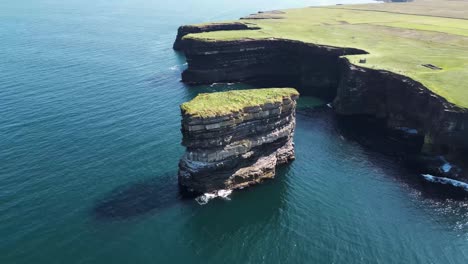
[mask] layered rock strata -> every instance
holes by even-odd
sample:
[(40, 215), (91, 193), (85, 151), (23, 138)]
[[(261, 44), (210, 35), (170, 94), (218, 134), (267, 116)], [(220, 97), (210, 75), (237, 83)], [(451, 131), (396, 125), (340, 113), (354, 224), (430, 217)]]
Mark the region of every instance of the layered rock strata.
[(445, 99), (432, 92), (420, 83), (401, 75), (386, 71), (366, 68), (351, 64), (346, 59), (342, 59), (340, 67), (340, 82), (337, 88), (337, 96), (333, 103), (335, 112), (342, 115), (367, 115), (385, 119), (389, 128), (412, 128), (413, 133), (422, 133), (425, 137), (425, 150), (441, 153), (459, 153), (468, 149), (468, 113), (466, 109), (460, 108), (450, 103)]
[(313, 95), (331, 101), (336, 95), (336, 88), (339, 82), (339, 60), (342, 55), (363, 54), (367, 52), (358, 49), (321, 46), (296, 41), (277, 39), (265, 39), (261, 40), (247, 39), (236, 41), (201, 41), (189, 38), (182, 41), (183, 52), (186, 56), (188, 67), (182, 74), (182, 81), (189, 84), (209, 84), (217, 82), (240, 82), (249, 83), (262, 87), (280, 86), (295, 87), (304, 95)]
[(254, 30), (260, 27), (250, 26), (246, 23), (234, 22), (229, 23), (213, 23), (202, 25), (187, 25), (179, 27), (177, 36), (173, 46), (175, 50), (184, 50), (182, 38), (183, 36), (193, 33), (198, 33), (216, 31), (225, 30), (223, 31), (230, 30)]
[(188, 69), (182, 73), (182, 81), (191, 84), (202, 84), (216, 82), (242, 82), (253, 83), (260, 86), (294, 86), (304, 95), (313, 95), (332, 101), (336, 112), (341, 115), (366, 115), (385, 119), (389, 128), (414, 130), (425, 137), (425, 143), (422, 151), (444, 154), (457, 155), (468, 152), (468, 109), (458, 107), (428, 89), (422, 84), (404, 76), (386, 71), (371, 69), (349, 63), (342, 55), (365, 54), (364, 50), (315, 45), (285, 39), (246, 39), (234, 41), (213, 41), (188, 38), (179, 35), (188, 64)]
[[(199, 116), (198, 111), (189, 111), (182, 106), (182, 130), (183, 138), (182, 145), (187, 148), (179, 164), (179, 184), (184, 194), (195, 195), (211, 192), (222, 189), (233, 189), (245, 187), (275, 176), (275, 169), (277, 165), (287, 163), (295, 158), (293, 139), (295, 124), (295, 118), (296, 100), (299, 94), (293, 89), (287, 89), (285, 94), (273, 99), (265, 97), (265, 101), (232, 109), (224, 113)], [(230, 93), (236, 93), (235, 91), (225, 92), (228, 98)], [(204, 94), (206, 100), (210, 100), (209, 95)], [(247, 93), (243, 98), (250, 101)], [(193, 100), (201, 100), (199, 97)], [(271, 89), (260, 89), (265, 91)]]

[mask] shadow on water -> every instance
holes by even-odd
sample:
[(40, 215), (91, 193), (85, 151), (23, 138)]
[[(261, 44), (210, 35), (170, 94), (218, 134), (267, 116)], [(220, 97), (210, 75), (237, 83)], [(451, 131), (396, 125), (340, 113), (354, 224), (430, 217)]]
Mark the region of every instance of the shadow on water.
[[(468, 192), (447, 185), (431, 183), (423, 179), (420, 175), (406, 168), (399, 158), (401, 147), (396, 147), (394, 141), (377, 137), (374, 128), (370, 125), (353, 121), (349, 123), (344, 122), (335, 116), (332, 110), (326, 106), (299, 109), (297, 114), (312, 119), (316, 123), (328, 130), (338, 138), (356, 142), (363, 146), (369, 160), (387, 172), (386, 175), (390, 175), (406, 185), (420, 192), (422, 197), (431, 199), (442, 200), (446, 199), (465, 200)], [(161, 210), (169, 208), (181, 202), (193, 202), (193, 199), (185, 199), (181, 196), (177, 182), (176, 171), (152, 178), (128, 184), (116, 188), (97, 201), (92, 209), (92, 213), (98, 220), (124, 220), (150, 213), (156, 213)], [(265, 221), (278, 213), (279, 208), (283, 206), (283, 200), (287, 192), (285, 176), (288, 167), (279, 168), (279, 174), (276, 180), (266, 182), (254, 188), (233, 192), (231, 201), (213, 200), (207, 206), (203, 206), (203, 210), (197, 210), (201, 220), (198, 222), (195, 216), (192, 225), (198, 228), (193, 228), (192, 232), (201, 232), (198, 236), (203, 236), (203, 227), (207, 224), (204, 219), (213, 219), (212, 224), (221, 223), (228, 223), (231, 216), (234, 220), (236, 215), (243, 215), (242, 221), (233, 222), (231, 226), (233, 233), (244, 225)], [(259, 199), (255, 197), (268, 197), (268, 199)], [(211, 217), (202, 215), (210, 213)], [(373, 135), (367, 131), (374, 131)], [(259, 205), (259, 201), (266, 201)], [(261, 218), (268, 215), (267, 219)]]
[(419, 201), (413, 204), (423, 210), (429, 209), (431, 214), (437, 216), (437, 221), (444, 222), (446, 227), (452, 228), (459, 234), (468, 235), (468, 192), (462, 188), (458, 188), (451, 185), (431, 182), (424, 179), (419, 171), (416, 171), (408, 165), (408, 162), (403, 159), (401, 155), (402, 146), (395, 146), (393, 140), (383, 139), (379, 142), (379, 138), (372, 134), (373, 127), (365, 126), (355, 129), (353, 129), (362, 125), (357, 122), (350, 121), (348, 124), (342, 124), (331, 108), (325, 107), (320, 107), (313, 109), (302, 109), (297, 111), (299, 119), (306, 119), (315, 126), (320, 126), (320, 129), (324, 129), (326, 133), (337, 140), (342, 140), (357, 144), (367, 160), (369, 162), (379, 169), (379, 175), (386, 177), (392, 181), (396, 181), (410, 199)]
[(161, 176), (132, 183), (122, 186), (116, 188), (99, 200), (96, 203), (92, 210), (92, 214), (99, 220), (120, 220), (127, 219), (150, 213), (155, 213), (159, 210), (168, 208), (180, 202), (184, 201), (179, 192), (177, 181), (176, 172), (162, 174)]
[(427, 173), (425, 164), (417, 164), (414, 162), (415, 158), (420, 156), (420, 151), (424, 142), (424, 135), (409, 135), (399, 131), (391, 131), (386, 128), (385, 120), (370, 119), (364, 116), (358, 117), (337, 118), (337, 127), (340, 133), (346, 138), (357, 142), (361, 144), (369, 154), (369, 159), (374, 160), (378, 159), (374, 153), (378, 153), (396, 164), (397, 168), (396, 178), (413, 188), (419, 191), (423, 197), (433, 199), (442, 200), (446, 199), (465, 200), (468, 196), (468, 192), (462, 188), (448, 184), (444, 184), (428, 181), (421, 175)]
[(336, 116), (331, 108), (324, 106), (298, 110), (298, 114), (311, 118), (327, 125), (331, 132), (342, 139), (358, 143), (363, 148), (369, 161), (386, 171), (385, 175), (391, 175), (397, 180), (420, 193), (423, 198), (438, 200), (444, 200), (448, 199), (459, 200), (464, 200), (468, 199), (468, 192), (462, 188), (448, 184), (443, 184), (426, 180), (422, 175), (421, 168), (416, 164), (412, 164), (410, 157), (418, 154), (423, 142), (423, 137), (419, 136), (403, 136), (399, 135), (394, 131), (388, 131), (385, 127), (385, 121), (373, 119), (364, 116), (356, 117), (342, 117)]
[(192, 238), (189, 243), (193, 250), (204, 259), (210, 259), (213, 255), (212, 247), (208, 247), (205, 245), (216, 245), (221, 249), (229, 251), (226, 247), (236, 238), (242, 238), (243, 244), (252, 245), (263, 239), (255, 234), (263, 233), (263, 230), (269, 230), (270, 235), (281, 231), (278, 229), (274, 229), (281, 221), (282, 212), (286, 211), (289, 188), (288, 187), (288, 166), (282, 166), (278, 168), (275, 179), (266, 180), (260, 184), (247, 188), (241, 190), (237, 190), (232, 193), (229, 200), (217, 199), (212, 200), (207, 204), (196, 208), (189, 222), (184, 227), (183, 233)]

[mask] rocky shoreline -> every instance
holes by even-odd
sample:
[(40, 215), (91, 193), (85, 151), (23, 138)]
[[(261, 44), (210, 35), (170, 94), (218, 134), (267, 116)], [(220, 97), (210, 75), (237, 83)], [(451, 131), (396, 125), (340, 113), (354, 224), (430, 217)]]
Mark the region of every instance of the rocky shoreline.
[[(388, 129), (418, 134), (423, 137), (424, 141), (419, 152), (425, 156), (438, 157), (443, 156), (454, 162), (464, 163), (468, 152), (468, 109), (457, 107), (412, 79), (402, 75), (386, 71), (366, 68), (364, 61), (362, 65), (351, 64), (343, 55), (366, 54), (364, 50), (317, 45), (282, 39), (264, 39), (260, 40), (246, 39), (234, 41), (215, 41), (184, 38), (184, 31), (180, 30), (175, 44), (187, 56), (188, 68), (182, 75), (182, 81), (189, 84), (207, 84), (215, 82), (242, 82), (254, 84), (260, 87), (277, 86), (286, 86), (297, 87), (301, 94), (316, 96), (332, 102), (336, 114), (346, 116), (361, 115), (384, 120)], [(468, 177), (467, 172), (445, 172), (439, 169), (441, 176), (467, 181)], [(197, 32), (211, 31), (214, 29), (199, 26)], [(434, 167), (430, 162), (422, 163), (422, 167)]]

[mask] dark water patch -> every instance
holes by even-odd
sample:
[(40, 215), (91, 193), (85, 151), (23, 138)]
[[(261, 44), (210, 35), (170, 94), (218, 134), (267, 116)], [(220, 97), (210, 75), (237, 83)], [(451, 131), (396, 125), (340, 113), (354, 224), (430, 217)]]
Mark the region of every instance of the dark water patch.
[(466, 183), (457, 181), (452, 179), (441, 177), (437, 177), (432, 175), (426, 174), (421, 174), (419, 181), (424, 191), (422, 194), (424, 197), (435, 198), (441, 200), (449, 199), (458, 200), (468, 200), (468, 190), (466, 186)]
[(460, 169), (454, 166), (446, 171), (444, 171), (444, 164), (448, 162), (444, 158), (437, 156), (430, 156), (421, 154), (421, 149), (424, 142), (424, 135), (420, 134), (416, 131), (413, 133), (410, 129), (400, 130), (393, 130), (386, 127), (386, 121), (382, 119), (378, 119), (366, 116), (359, 116), (347, 117), (339, 116), (337, 119), (337, 126), (341, 134), (348, 139), (354, 140), (362, 145), (369, 150), (383, 154), (389, 157), (397, 164), (402, 167), (396, 177), (408, 184), (413, 188), (418, 189), (424, 197), (434, 199), (450, 199), (463, 200), (468, 198), (468, 192), (464, 189), (446, 182), (438, 181), (430, 181), (422, 175), (426, 173), (432, 173), (436, 175), (446, 176), (450, 175), (455, 177), (459, 174)]
[(375, 151), (396, 157), (401, 157), (406, 155), (419, 153), (424, 142), (424, 135), (418, 134), (419, 133), (415, 130), (414, 134), (411, 129), (401, 130), (392, 130), (387, 128), (386, 124), (386, 120), (371, 117), (363, 115), (359, 115), (355, 116), (337, 116), (337, 126), (341, 134), (347, 138), (354, 140), (366, 147)]
[(335, 118), (333, 112), (330, 107), (324, 104), (309, 105), (301, 106), (301, 101), (299, 101), (298, 104), (298, 108), (296, 109), (296, 113), (302, 116), (311, 118), (316, 119), (318, 119), (313, 121), (317, 121), (326, 120), (334, 123)]
[[(208, 247), (204, 246), (200, 247), (200, 245), (208, 245), (212, 244), (217, 245), (221, 249), (235, 237), (242, 237), (242, 247), (249, 245), (253, 245), (257, 240), (271, 236), (275, 233), (282, 232), (276, 227), (280, 224), (282, 215), (287, 209), (287, 197), (291, 191), (288, 184), (288, 177), (292, 177), (289, 166), (279, 166), (274, 179), (267, 179), (256, 185), (247, 188), (235, 190), (230, 196), (230, 200), (220, 199), (214, 199), (205, 205), (199, 206), (190, 221), (184, 228), (185, 235), (193, 239), (189, 242), (190, 249), (198, 251), (197, 254), (204, 259), (209, 259), (219, 253), (215, 253)], [(255, 232), (246, 232), (246, 230), (255, 230)], [(258, 236), (263, 233), (263, 236)], [(243, 256), (244, 259), (248, 256)]]
[(116, 188), (107, 194), (101, 199), (97, 201), (92, 211), (95, 218), (101, 220), (112, 220), (127, 219), (150, 213), (155, 213), (159, 210), (163, 210), (183, 201), (183, 199), (179, 192), (177, 181), (177, 172), (169, 173), (153, 178), (137, 182), (127, 184)]
[(464, 169), (457, 165), (461, 163), (449, 161), (443, 156), (433, 155), (421, 153), (416, 155), (409, 155), (404, 158), (404, 162), (407, 167), (411, 170), (416, 173), (423, 174), (429, 174), (440, 177), (446, 177), (462, 181), (466, 181), (466, 177), (463, 175)]
[(297, 103), (297, 111), (305, 110), (309, 109), (313, 109), (317, 107), (326, 105), (326, 102), (316, 97), (307, 96), (303, 96), (301, 95), (298, 100)]
[[(347, 138), (358, 142), (368, 149), (388, 156), (402, 167), (401, 178), (415, 188), (419, 189), (425, 197), (435, 199), (450, 199), (463, 200), (468, 198), (468, 191), (464, 188), (452, 183), (451, 179), (458, 181), (462, 176), (463, 170), (454, 164), (447, 161), (444, 157), (420, 153), (424, 142), (424, 135), (419, 133), (414, 129), (388, 129), (385, 120), (364, 116), (343, 117), (339, 116), (337, 119), (337, 125), (340, 132)], [(428, 177), (424, 177), (425, 174), (430, 174), (437, 177), (446, 177), (450, 178), (446, 180), (435, 180), (431, 181)]]
[(420, 153), (424, 138), (423, 135), (416, 133), (409, 133), (404, 130), (391, 130), (387, 129), (384, 120), (377, 119), (366, 116), (338, 116), (334, 114), (332, 109), (326, 106), (319, 106), (314, 108), (308, 108), (298, 109), (298, 114), (314, 119), (314, 121), (327, 126), (335, 133), (337, 138), (348, 141), (354, 141), (363, 147), (369, 161), (385, 171), (384, 175), (392, 175), (393, 179), (398, 181), (421, 194), (421, 196), (427, 199), (442, 200), (448, 199), (459, 200), (464, 200), (468, 198), (468, 191), (464, 188), (453, 184), (449, 181), (430, 181), (422, 175), (430, 173), (438, 176), (456, 178), (461, 174), (461, 169), (452, 163), (450, 169), (444, 172), (444, 164), (448, 164), (445, 158), (437, 156), (425, 156)]

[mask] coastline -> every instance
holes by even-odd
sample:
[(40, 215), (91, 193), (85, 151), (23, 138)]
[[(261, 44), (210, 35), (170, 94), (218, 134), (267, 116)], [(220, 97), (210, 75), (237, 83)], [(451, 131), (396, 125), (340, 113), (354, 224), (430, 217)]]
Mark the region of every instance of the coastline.
[[(400, 130), (415, 133), (423, 139), (419, 151), (421, 158), (417, 158), (421, 168), (421, 175), (431, 172), (436, 176), (448, 178), (458, 181), (468, 181), (468, 173), (462, 169), (468, 149), (468, 112), (466, 108), (455, 105), (422, 84), (403, 74), (366, 67), (365, 61), (353, 62), (342, 56), (369, 54), (365, 50), (348, 47), (339, 47), (307, 43), (295, 40), (273, 38), (263, 39), (242, 38), (238, 40), (214, 40), (199, 38), (183, 37), (196, 32), (232, 31), (246, 29), (247, 25), (241, 28), (237, 22), (233, 24), (225, 23), (212, 27), (207, 24), (180, 28), (173, 48), (186, 54), (188, 69), (182, 73), (182, 81), (188, 84), (205, 84), (225, 82), (244, 82), (261, 87), (276, 86), (296, 86), (301, 94), (316, 96), (331, 102), (336, 114), (342, 116), (364, 116), (385, 121), (386, 128), (391, 131)], [(443, 157), (454, 164), (454, 169), (446, 171), (441, 168), (434, 170), (434, 163), (437, 157)]]

